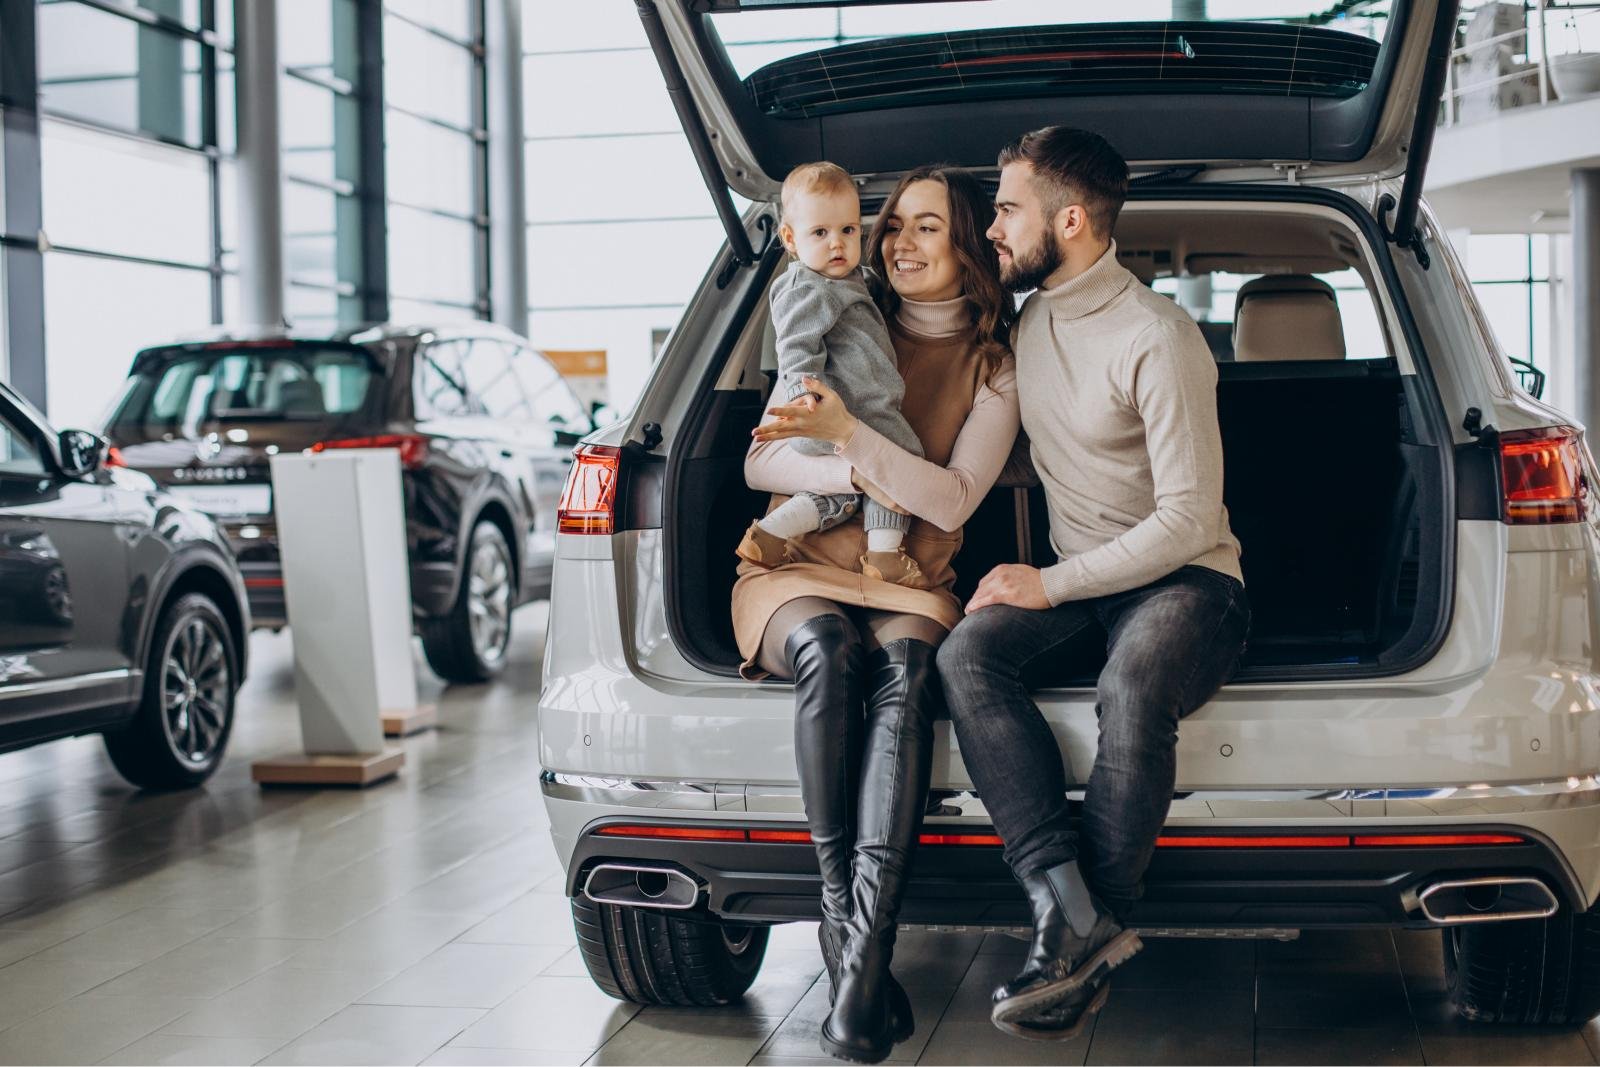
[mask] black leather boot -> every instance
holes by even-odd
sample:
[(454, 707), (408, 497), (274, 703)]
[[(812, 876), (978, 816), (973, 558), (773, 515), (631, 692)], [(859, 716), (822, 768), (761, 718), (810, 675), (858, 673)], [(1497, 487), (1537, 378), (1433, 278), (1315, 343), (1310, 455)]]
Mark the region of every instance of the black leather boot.
[[(851, 913), (837, 981), (833, 1009), (821, 1028), (820, 1045), (830, 1056), (855, 1062), (878, 1063), (887, 1057), (897, 1039), (891, 1008), (898, 988), (889, 971), (896, 935), (899, 909), (926, 803), (932, 754), (932, 724), (937, 698), (937, 674), (932, 646), (911, 638), (892, 642), (873, 656), (867, 686), (866, 732), (858, 807)], [(905, 1019), (910, 1022), (910, 1001), (905, 1002)]]
[[(793, 631), (784, 646), (795, 688), (795, 741), (796, 761), (803, 802), (822, 880), (822, 918), (817, 935), (833, 993), (837, 993), (846, 926), (851, 912), (851, 870), (854, 845), (856, 792), (859, 788), (863, 725), (863, 651), (855, 627), (842, 616), (830, 614), (809, 619)], [(892, 990), (891, 1012), (896, 1041), (910, 1037), (913, 1027), (908, 995), (896, 982)]]
[(1143, 945), (1136, 932), (1125, 930), (1091, 893), (1075, 860), (1021, 878), (1034, 918), (1034, 935), (1023, 971), (993, 992), (992, 1022), (1005, 1032), (1034, 1039), (1067, 1040), (1080, 1033), (1088, 1019), (1102, 1008), (1110, 991), (1107, 982), (1111, 971), (1139, 952)]

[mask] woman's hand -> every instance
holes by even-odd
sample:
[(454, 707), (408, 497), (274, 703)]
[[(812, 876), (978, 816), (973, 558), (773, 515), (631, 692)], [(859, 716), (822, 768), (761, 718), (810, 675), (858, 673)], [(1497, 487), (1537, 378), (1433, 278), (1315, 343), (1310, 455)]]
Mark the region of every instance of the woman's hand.
[(854, 434), (858, 421), (846, 408), (836, 392), (817, 379), (805, 376), (801, 381), (815, 396), (800, 396), (785, 405), (769, 408), (767, 413), (776, 416), (776, 420), (759, 425), (751, 432), (756, 441), (764, 442), (792, 438), (812, 438), (843, 446)]

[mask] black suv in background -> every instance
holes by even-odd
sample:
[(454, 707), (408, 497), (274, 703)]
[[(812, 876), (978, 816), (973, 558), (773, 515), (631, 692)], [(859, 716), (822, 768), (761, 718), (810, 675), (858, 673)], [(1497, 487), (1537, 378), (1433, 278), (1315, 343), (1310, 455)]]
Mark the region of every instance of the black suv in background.
[(197, 786), (219, 766), (231, 731), (236, 694), (245, 674), (249, 616), (243, 584), (227, 542), (209, 517), (182, 505), (140, 474), (106, 467), (106, 441), (81, 429), (55, 433), (35, 409), (0, 382), (0, 752), (66, 736), (99, 732), (118, 771), (136, 785), (160, 789)]
[(257, 626), (280, 628), (287, 622), (271, 497), (270, 456), (283, 452), (360, 448), (397, 448), (401, 462), (414, 619), (432, 668), (449, 682), (478, 682), (496, 675), (505, 662), (514, 607), (549, 595), (557, 506), (576, 440), (594, 428), (590, 416), (552, 365), (518, 336), (486, 322), (457, 325), (364, 327), (328, 334), (229, 331), (140, 351), (105, 432), (123, 461), (217, 518), (237, 553)]

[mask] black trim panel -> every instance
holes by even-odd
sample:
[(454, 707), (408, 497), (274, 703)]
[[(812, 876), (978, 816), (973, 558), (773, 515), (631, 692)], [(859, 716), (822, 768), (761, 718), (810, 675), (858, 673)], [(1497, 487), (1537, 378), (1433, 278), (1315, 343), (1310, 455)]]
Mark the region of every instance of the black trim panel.
[[(1523, 845), (1421, 847), (1184, 849), (1159, 849), (1147, 873), (1145, 895), (1130, 918), (1141, 926), (1314, 928), (1355, 926), (1435, 928), (1407, 905), (1404, 897), (1438, 878), (1478, 875), (1526, 875), (1543, 879), (1567, 908), (1587, 909), (1583, 891), (1553, 845), (1522, 827), (1478, 825), (1451, 827), (1449, 833), (1514, 833), (1530, 839)], [(580, 838), (568, 868), (565, 892), (576, 896), (593, 866), (601, 861), (652, 862), (675, 866), (696, 878), (708, 891), (703, 908), (719, 916), (766, 923), (818, 919), (820, 886), (814, 851), (808, 843), (730, 842), (596, 836), (592, 831), (608, 823), (637, 824), (648, 820), (628, 818), (597, 822)], [(930, 846), (916, 851), (901, 922), (946, 925), (1028, 925), (1027, 903), (996, 846)], [(1439, 827), (1338, 826), (1294, 827), (1294, 833), (1381, 834), (1438, 833)], [(763, 823), (748, 827), (804, 829), (803, 823)], [(950, 832), (993, 833), (986, 828), (961, 827)], [(1259, 833), (1218, 827), (1206, 833)], [(702, 825), (677, 822), (649, 820), (650, 825)], [(928, 823), (925, 833), (947, 829)]]

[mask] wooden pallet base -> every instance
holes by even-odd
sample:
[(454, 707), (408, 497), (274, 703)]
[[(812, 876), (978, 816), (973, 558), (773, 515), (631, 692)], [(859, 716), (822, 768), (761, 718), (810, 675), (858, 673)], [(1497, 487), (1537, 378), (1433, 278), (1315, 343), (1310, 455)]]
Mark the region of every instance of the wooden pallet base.
[(437, 723), (437, 706), (432, 704), (424, 704), (411, 709), (381, 712), (382, 729), (385, 736), (393, 738), (409, 736), (435, 727)]
[(260, 785), (366, 787), (394, 776), (404, 764), (405, 754), (402, 749), (390, 747), (375, 753), (340, 755), (289, 754), (253, 763), (251, 769), (252, 779)]

